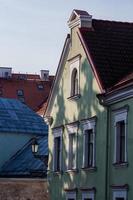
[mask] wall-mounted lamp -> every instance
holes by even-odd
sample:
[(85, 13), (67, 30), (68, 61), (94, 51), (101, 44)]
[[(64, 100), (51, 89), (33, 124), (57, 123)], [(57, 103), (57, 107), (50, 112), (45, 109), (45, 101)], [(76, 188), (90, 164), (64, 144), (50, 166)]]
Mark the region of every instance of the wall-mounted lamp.
[(38, 153), (39, 145), (36, 138), (34, 138), (32, 142), (32, 152), (35, 158), (40, 159), (43, 163), (44, 161), (44, 163), (46, 166), (47, 168), (48, 164), (48, 155), (39, 155)]

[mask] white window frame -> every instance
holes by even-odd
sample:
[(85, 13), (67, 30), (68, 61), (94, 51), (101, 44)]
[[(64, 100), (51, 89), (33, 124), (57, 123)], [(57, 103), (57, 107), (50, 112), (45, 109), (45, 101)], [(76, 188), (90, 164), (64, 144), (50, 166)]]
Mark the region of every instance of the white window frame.
[(69, 191), (71, 192), (66, 192), (66, 200), (73, 198), (75, 200), (76, 200), (76, 192), (74, 191)]
[(87, 192), (83, 192), (82, 195), (82, 200), (84, 200), (86, 198), (92, 198), (90, 199), (94, 200), (95, 196), (95, 192), (93, 191), (85, 191)]
[(85, 147), (86, 131), (88, 130), (92, 130), (93, 132), (93, 158), (92, 167), (95, 167), (96, 165), (96, 116), (95, 118), (87, 119), (89, 120), (84, 120), (81, 122), (83, 127), (83, 159), (82, 166), (83, 168), (86, 167), (85, 164), (85, 154), (86, 150)]
[(72, 91), (72, 81), (73, 83), (72, 79), (72, 75), (75, 68), (77, 70), (78, 82), (78, 94), (80, 94), (80, 72), (79, 74), (80, 68), (80, 64), (81, 56), (79, 55), (77, 56), (70, 61), (69, 60), (70, 70), (70, 76), (69, 80), (70, 84), (70, 94), (69, 95), (70, 97), (73, 96)]
[[(77, 139), (78, 127), (78, 123), (71, 123), (73, 124), (66, 125), (68, 134), (68, 139), (67, 152), (67, 156), (68, 160), (67, 165), (67, 170), (73, 170), (75, 169), (76, 171), (77, 167), (77, 147), (78, 143)], [(75, 166), (71, 169), (70, 166), (70, 155), (71, 151), (70, 153), (70, 147), (69, 149), (70, 145), (70, 141), (69, 138), (70, 134), (75, 134), (75, 146), (74, 144), (75, 148)]]
[(124, 200), (127, 200), (127, 189), (114, 189), (113, 192), (113, 200), (116, 200), (116, 198), (124, 198)]
[(124, 121), (125, 125), (125, 161), (123, 162), (127, 162), (127, 125), (128, 111), (128, 107), (124, 108), (122, 108), (118, 110), (114, 111), (114, 125), (115, 135), (114, 150), (114, 163), (115, 163), (119, 162), (117, 160), (117, 128), (116, 126), (118, 122)]
[(58, 137), (60, 137), (60, 152), (61, 150), (60, 155), (60, 170), (59, 171), (63, 170), (62, 169), (62, 141), (63, 127), (59, 127), (61, 128), (54, 128), (53, 131), (54, 140), (53, 141), (53, 171), (57, 171), (56, 167), (58, 167), (54, 164), (56, 163), (55, 160), (55, 139)]

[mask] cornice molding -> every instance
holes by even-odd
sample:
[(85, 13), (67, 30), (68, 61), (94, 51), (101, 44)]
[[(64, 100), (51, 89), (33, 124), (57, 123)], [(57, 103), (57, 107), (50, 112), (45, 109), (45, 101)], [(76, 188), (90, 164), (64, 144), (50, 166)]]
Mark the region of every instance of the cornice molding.
[(101, 104), (105, 106), (109, 106), (115, 103), (131, 98), (133, 98), (133, 86), (129, 86), (131, 87), (127, 87), (123, 89), (120, 89), (109, 94), (100, 94), (96, 96), (98, 97), (100, 104)]

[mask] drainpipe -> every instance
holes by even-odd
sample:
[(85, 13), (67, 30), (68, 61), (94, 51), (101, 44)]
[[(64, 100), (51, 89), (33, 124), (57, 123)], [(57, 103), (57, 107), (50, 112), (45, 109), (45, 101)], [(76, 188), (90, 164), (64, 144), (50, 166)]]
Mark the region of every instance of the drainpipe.
[(109, 113), (110, 115), (110, 110), (108, 106), (106, 106), (107, 110), (107, 123), (106, 138), (106, 156), (105, 171), (105, 200), (110, 200), (108, 199), (109, 189), (109, 137), (110, 139), (109, 134), (109, 121), (110, 117)]
[(99, 101), (99, 102), (102, 106), (106, 108), (107, 112), (107, 120), (106, 135), (106, 153), (105, 168), (105, 200), (110, 200), (108, 199), (109, 189), (109, 145), (110, 141), (108, 140), (110, 140), (109, 133), (109, 128), (110, 112), (110, 108), (104, 101), (104, 95), (99, 95), (98, 93), (97, 97)]

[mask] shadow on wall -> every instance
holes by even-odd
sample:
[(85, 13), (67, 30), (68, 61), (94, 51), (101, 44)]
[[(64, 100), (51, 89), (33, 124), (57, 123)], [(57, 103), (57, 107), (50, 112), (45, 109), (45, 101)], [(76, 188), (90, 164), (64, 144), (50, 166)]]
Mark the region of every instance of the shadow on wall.
[[(79, 121), (82, 119), (88, 118), (94, 116), (94, 112), (97, 116), (97, 112), (100, 117), (101, 116), (103, 111), (104, 111), (102, 107), (100, 105), (99, 107), (99, 102), (96, 96), (97, 94), (97, 90), (94, 86), (94, 76), (93, 78), (91, 67), (88, 66), (88, 61), (86, 58), (82, 64), (82, 65), (80, 73), (81, 73), (81, 78), (80, 83), (82, 87), (80, 89), (81, 98), (77, 100), (75, 100), (75, 104), (77, 105), (77, 113), (74, 113), (73, 121)], [(55, 199), (57, 194), (59, 194), (64, 197), (64, 188), (73, 188), (79, 186), (80, 188), (80, 177), (81, 173), (78, 173), (78, 177), (75, 173), (70, 173), (62, 172), (64, 176), (60, 175), (53, 175), (54, 179), (53, 183), (51, 179), (50, 184), (55, 184), (56, 181), (56, 185), (54, 185)], [(67, 81), (63, 79), (62, 82), (62, 87), (59, 91), (57, 98), (57, 103), (56, 107), (58, 111), (54, 120), (55, 127), (56, 126), (58, 126), (60, 121), (60, 125), (64, 125), (70, 122), (69, 115), (67, 119), (66, 114), (66, 109), (65, 102), (70, 100), (66, 100), (65, 97), (63, 89), (64, 87), (64, 81)], [(82, 165), (82, 160), (79, 158), (82, 158), (82, 149), (83, 148), (82, 141), (83, 143), (82, 136), (81, 127), (79, 127), (78, 142), (78, 149), (81, 149), (81, 151), (78, 151), (77, 154), (78, 162), (77, 160), (78, 165), (78, 169), (80, 169)], [(63, 134), (63, 158), (66, 158), (67, 154), (67, 146), (65, 142), (65, 137)], [(66, 165), (66, 160), (63, 159), (63, 169)], [(49, 149), (49, 154), (51, 154), (50, 157), (52, 157), (52, 153), (51, 149)], [(49, 165), (52, 170), (52, 164), (50, 161)], [(85, 179), (86, 178), (82, 176), (82, 178), (84, 178)], [(81, 84), (84, 83), (86, 84)]]

